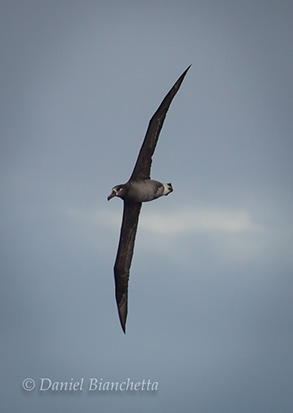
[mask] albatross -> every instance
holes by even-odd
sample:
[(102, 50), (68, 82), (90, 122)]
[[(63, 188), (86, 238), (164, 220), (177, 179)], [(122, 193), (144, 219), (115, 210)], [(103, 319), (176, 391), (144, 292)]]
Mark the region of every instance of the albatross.
[(179, 78), (163, 100), (161, 104), (151, 119), (133, 171), (130, 178), (127, 183), (114, 186), (111, 193), (108, 197), (108, 201), (115, 197), (119, 197), (124, 201), (123, 216), (118, 249), (114, 266), (115, 290), (116, 300), (120, 322), (124, 333), (126, 333), (126, 324), (128, 301), (128, 285), (131, 263), (134, 249), (135, 239), (142, 202), (148, 202), (163, 196), (170, 194), (173, 190), (171, 183), (162, 183), (158, 181), (150, 179), (150, 173), (153, 155), (165, 117), (170, 105), (191, 65), (190, 65)]

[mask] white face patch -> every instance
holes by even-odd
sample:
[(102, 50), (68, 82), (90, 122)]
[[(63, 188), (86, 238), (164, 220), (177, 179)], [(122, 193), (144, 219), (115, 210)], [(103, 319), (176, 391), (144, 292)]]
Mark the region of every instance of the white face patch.
[(120, 187), (117, 186), (112, 189), (115, 193), (117, 197), (118, 195), (119, 197), (119, 192), (121, 192), (123, 188), (122, 186)]
[(124, 187), (122, 186), (114, 186), (116, 187), (112, 188), (112, 191), (116, 194), (114, 195), (120, 197), (122, 192), (123, 192)]
[(112, 190), (115, 194), (117, 197), (118, 192), (116, 188), (114, 188), (116, 187), (112, 188)]

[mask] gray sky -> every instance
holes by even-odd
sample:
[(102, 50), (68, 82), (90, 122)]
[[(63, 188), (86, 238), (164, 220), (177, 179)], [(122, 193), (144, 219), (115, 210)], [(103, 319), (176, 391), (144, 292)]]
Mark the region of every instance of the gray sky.
[[(287, 413), (293, 409), (292, 382), (292, 263), (292, 142), (293, 4), (289, 1), (149, 1), (144, 3), (132, 1), (1, 0), (1, 192), (2, 196), (1, 301), (2, 326), (1, 343), (1, 402), (5, 412), (64, 412), (97, 411), (146, 412), (150, 411), (224, 413)], [(173, 184), (174, 192), (169, 196), (142, 207), (129, 288), (129, 311), (126, 336), (121, 331), (115, 302), (113, 268), (120, 228), (122, 205), (120, 199), (105, 200), (113, 185), (128, 181), (150, 118), (169, 89), (190, 63), (191, 67), (169, 110), (153, 160), (152, 178)], [(38, 390), (41, 377), (57, 382), (94, 378), (105, 381), (148, 380), (159, 383), (159, 391), (65, 392)], [(29, 393), (21, 389), (24, 378), (34, 378), (37, 387)]]

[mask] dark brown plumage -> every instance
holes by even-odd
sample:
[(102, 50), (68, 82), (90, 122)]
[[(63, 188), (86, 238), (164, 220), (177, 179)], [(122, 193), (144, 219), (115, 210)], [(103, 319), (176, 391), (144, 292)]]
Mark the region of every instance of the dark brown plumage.
[(139, 215), (142, 206), (142, 202), (152, 200), (164, 195), (168, 195), (173, 189), (171, 184), (164, 184), (150, 179), (150, 174), (152, 158), (166, 114), (173, 99), (179, 89), (184, 78), (190, 67), (190, 65), (180, 77), (168, 93), (151, 119), (132, 174), (128, 182), (114, 187), (111, 194), (109, 195), (108, 200), (116, 196), (121, 197), (124, 201), (124, 209), (118, 249), (114, 267), (116, 298), (119, 316), (122, 328), (125, 334), (127, 312), (128, 282), (131, 263), (133, 254)]

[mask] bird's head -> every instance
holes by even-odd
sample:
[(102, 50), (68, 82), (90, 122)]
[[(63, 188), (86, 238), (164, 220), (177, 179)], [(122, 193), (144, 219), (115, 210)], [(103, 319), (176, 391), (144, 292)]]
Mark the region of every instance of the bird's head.
[(126, 192), (125, 187), (125, 185), (121, 184), (112, 188), (112, 190), (111, 194), (107, 197), (108, 201), (114, 197), (119, 197), (123, 199), (124, 196)]

